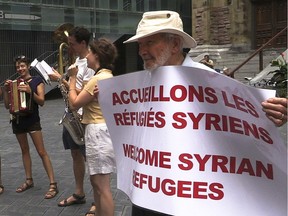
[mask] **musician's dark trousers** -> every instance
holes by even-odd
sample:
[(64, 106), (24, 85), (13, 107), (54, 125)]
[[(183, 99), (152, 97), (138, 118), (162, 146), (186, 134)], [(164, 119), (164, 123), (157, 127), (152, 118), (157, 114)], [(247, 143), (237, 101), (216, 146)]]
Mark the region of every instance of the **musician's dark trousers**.
[(137, 206), (133, 204), (132, 205), (132, 216), (171, 216), (171, 215), (166, 214), (158, 212), (157, 212), (147, 209)]

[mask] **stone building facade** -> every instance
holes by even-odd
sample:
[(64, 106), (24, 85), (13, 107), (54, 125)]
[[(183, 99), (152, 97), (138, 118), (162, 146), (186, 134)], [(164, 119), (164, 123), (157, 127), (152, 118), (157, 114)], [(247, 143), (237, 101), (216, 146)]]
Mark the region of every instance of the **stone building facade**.
[[(192, 34), (199, 46), (204, 45), (231, 47), (239, 50), (249, 50), (257, 48), (266, 42), (287, 25), (287, 0), (205, 0), (199, 0), (197, 1), (192, 1)], [(274, 47), (287, 47), (287, 31), (277, 40), (269, 46)]]

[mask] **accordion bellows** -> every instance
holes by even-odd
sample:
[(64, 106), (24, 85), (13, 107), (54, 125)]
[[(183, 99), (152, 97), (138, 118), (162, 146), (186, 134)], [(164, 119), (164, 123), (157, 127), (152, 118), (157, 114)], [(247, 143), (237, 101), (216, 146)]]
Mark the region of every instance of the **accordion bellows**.
[(10, 96), (9, 112), (12, 114), (21, 115), (21, 114), (25, 115), (32, 112), (32, 99), (31, 94), (29, 94), (25, 92), (21, 92), (17, 89), (19, 85), (24, 83), (24, 80), (22, 79), (16, 79), (11, 82), (9, 86), (9, 98)]

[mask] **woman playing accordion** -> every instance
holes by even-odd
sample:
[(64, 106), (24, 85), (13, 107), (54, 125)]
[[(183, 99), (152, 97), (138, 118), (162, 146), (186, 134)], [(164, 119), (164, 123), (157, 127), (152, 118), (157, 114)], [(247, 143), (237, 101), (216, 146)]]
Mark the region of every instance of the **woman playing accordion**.
[(49, 179), (50, 183), (49, 189), (45, 196), (46, 200), (56, 196), (58, 192), (57, 184), (55, 181), (53, 168), (49, 157), (45, 149), (41, 129), (39, 111), (38, 107), (44, 105), (45, 93), (44, 84), (42, 78), (35, 76), (31, 76), (29, 70), (31, 61), (26, 57), (22, 55), (15, 58), (15, 64), (19, 77), (17, 80), (6, 80), (4, 87), (4, 100), (5, 106), (9, 111), (11, 115), (11, 120), (13, 133), (15, 134), (21, 149), (23, 162), (26, 178), (26, 180), (15, 191), (19, 193), (31, 188), (34, 186), (32, 175), (32, 165), (27, 134), (29, 134), (39, 155), (40, 156)]

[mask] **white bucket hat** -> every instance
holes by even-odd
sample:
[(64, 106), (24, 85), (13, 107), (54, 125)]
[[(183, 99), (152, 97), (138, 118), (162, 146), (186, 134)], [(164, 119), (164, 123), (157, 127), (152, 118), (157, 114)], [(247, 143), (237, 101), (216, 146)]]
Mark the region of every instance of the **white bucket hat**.
[(173, 11), (152, 11), (150, 12), (145, 12), (142, 17), (141, 21), (139, 23), (136, 31), (136, 35), (125, 41), (123, 42), (125, 43), (136, 42), (139, 40), (138, 39), (142, 38), (159, 33), (170, 33), (178, 35), (182, 37), (183, 39), (183, 47), (186, 48), (193, 48), (197, 46), (197, 44), (195, 40), (189, 35), (183, 31), (183, 24), (181, 19), (178, 13)]

